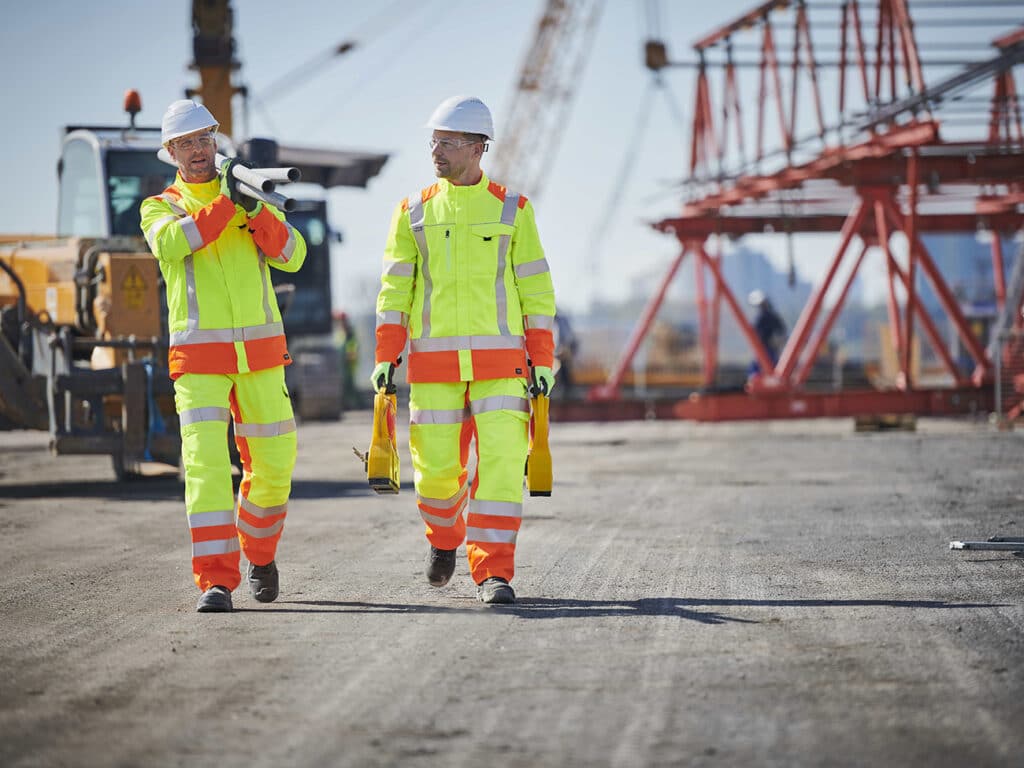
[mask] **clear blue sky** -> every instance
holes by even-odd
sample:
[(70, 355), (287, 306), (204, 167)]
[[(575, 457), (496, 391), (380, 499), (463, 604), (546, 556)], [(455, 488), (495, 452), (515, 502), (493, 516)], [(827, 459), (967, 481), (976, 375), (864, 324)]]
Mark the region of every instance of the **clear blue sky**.
[[(329, 195), (332, 222), (346, 239), (333, 253), (335, 300), (355, 311), (372, 308), (389, 217), (397, 200), (433, 181), (424, 122), (438, 101), (457, 92), (477, 95), (491, 106), (500, 143), (506, 107), (544, 4), (541, 0), (382, 0), (373, 3), (350, 0), (235, 0), (235, 29), (242, 80), (257, 97), (281, 75), (346, 38), (360, 46), (266, 103), (265, 111), (252, 105), (250, 132), (290, 143), (386, 151), (393, 157), (367, 190), (336, 190)], [(539, 226), (562, 306), (582, 310), (594, 296), (619, 299), (652, 282), (678, 250), (674, 239), (652, 232), (645, 222), (673, 214), (680, 202), (668, 186), (684, 175), (689, 133), (694, 75), (691, 69), (668, 71), (665, 78), (678, 115), (664, 98), (657, 97), (624, 190), (613, 190), (651, 76), (642, 65), (642, 44), (648, 33), (647, 3), (640, 0), (607, 0), (557, 158), (537, 204)], [(51, 233), (56, 221), (56, 164), (61, 126), (70, 123), (119, 123), (124, 90), (138, 88), (143, 98), (142, 124), (158, 124), (166, 105), (198, 80), (186, 67), (191, 58), (190, 2), (103, 0), (91, 3), (54, 0), (10, 6), (0, 30), (0, 64), (4, 70), (0, 163), (8, 181), (0, 210), (0, 232)], [(755, 6), (754, 0), (676, 0), (660, 3), (660, 30), (673, 59), (692, 59), (692, 41)], [(797, 247), (797, 270), (811, 278), (825, 265), (831, 240)], [(755, 243), (781, 262), (785, 242), (761, 238)], [(609, 217), (602, 216), (611, 195), (617, 199)]]

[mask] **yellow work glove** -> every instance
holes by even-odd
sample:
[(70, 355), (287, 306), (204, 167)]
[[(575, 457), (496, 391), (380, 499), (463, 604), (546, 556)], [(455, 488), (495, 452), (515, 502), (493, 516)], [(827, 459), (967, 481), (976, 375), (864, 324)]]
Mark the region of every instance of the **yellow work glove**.
[(371, 382), (374, 392), (380, 391), (392, 382), (393, 372), (395, 367), (393, 363), (384, 361), (377, 364), (373, 370), (371, 377)]
[(535, 387), (539, 388), (540, 393), (550, 396), (552, 390), (555, 382), (554, 376), (552, 368), (543, 366), (536, 366), (532, 368), (533, 382)]

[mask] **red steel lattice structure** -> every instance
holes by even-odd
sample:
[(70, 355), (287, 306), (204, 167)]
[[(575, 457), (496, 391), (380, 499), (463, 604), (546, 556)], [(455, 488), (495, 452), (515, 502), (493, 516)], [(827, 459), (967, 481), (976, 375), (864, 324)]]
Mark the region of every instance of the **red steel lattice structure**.
[[(618, 401), (622, 382), (685, 256), (693, 256), (704, 380), (710, 387), (716, 375), (718, 334), (723, 308), (731, 313), (764, 373), (753, 377), (742, 395), (693, 395), (670, 410), (677, 417), (706, 420), (850, 415), (892, 412), (938, 414), (990, 409), (993, 363), (921, 239), (922, 233), (990, 231), (996, 300), (1003, 311), (1007, 293), (1000, 234), (1018, 232), (1024, 223), (1024, 137), (1013, 67), (1024, 59), (1024, 26), (993, 40), (990, 54), (931, 84), (926, 82), (907, 0), (846, 1), (831, 8), (839, 15), (813, 27), (817, 35), (823, 27), (838, 35), (837, 59), (827, 63), (839, 73), (831, 121), (808, 6), (803, 0), (773, 0), (708, 35), (693, 45), (698, 58), (688, 182), (690, 197), (678, 215), (655, 223), (656, 229), (675, 236), (682, 247), (646, 307), (608, 381), (588, 393), (591, 401)], [(840, 243), (773, 365), (722, 273), (722, 255), (712, 246), (720, 238), (773, 231), (777, 233), (838, 232)], [(869, 250), (879, 249), (886, 269), (888, 316), (901, 373), (894, 391), (812, 393), (804, 387), (818, 351), (826, 341)], [(980, 88), (990, 92), (982, 135), (955, 142), (942, 139), (943, 107)], [(755, 142), (751, 154), (744, 142), (745, 102), (739, 91), (734, 43), (753, 34), (758, 40)], [(928, 281), (975, 368), (969, 375), (961, 371), (916, 293), (919, 273)], [(911, 354), (919, 326), (954, 383), (952, 388), (922, 390), (911, 380)], [(779, 60), (776, 34), (783, 24), (791, 24), (789, 62)], [(770, 154), (765, 148), (768, 119), (778, 122), (778, 148)], [(717, 103), (711, 77), (712, 53), (723, 57)], [(901, 232), (908, 246), (902, 264), (892, 250), (893, 234)], [(1006, 314), (1020, 328), (1020, 290)], [(802, 138), (798, 131), (809, 120), (813, 132)], [(825, 300), (830, 290), (835, 298), (828, 309)], [(663, 53), (660, 64), (672, 67)]]

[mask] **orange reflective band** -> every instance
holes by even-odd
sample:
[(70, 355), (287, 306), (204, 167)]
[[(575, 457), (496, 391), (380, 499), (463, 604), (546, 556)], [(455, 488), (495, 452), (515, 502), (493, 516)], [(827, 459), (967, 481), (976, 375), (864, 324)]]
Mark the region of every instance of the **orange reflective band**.
[[(504, 202), (508, 190), (506, 187), (493, 181), (489, 181), (488, 187), (488, 191), (500, 201)], [(518, 203), (517, 204), (519, 209), (523, 209), (526, 205), (527, 199), (525, 195), (519, 195)]]
[[(418, 352), (409, 354), (409, 367), (407, 376), (410, 383), (427, 383), (454, 382), (462, 380), (458, 352), (448, 351), (444, 352)], [(526, 376), (526, 352), (520, 348), (511, 350), (471, 350), (473, 380), (480, 380), (506, 378), (521, 378)]]
[[(238, 360), (233, 343), (228, 342), (216, 343), (176, 345), (169, 349), (168, 360), (170, 378), (175, 379), (185, 373), (220, 374), (239, 373)], [(288, 354), (286, 340), (284, 334), (272, 337), (245, 341), (244, 346), (249, 370), (254, 371), (290, 364), (291, 360)]]
[(196, 543), (206, 541), (228, 539), (236, 535), (236, 528), (234, 524), (229, 525), (213, 526), (191, 529), (191, 542)]

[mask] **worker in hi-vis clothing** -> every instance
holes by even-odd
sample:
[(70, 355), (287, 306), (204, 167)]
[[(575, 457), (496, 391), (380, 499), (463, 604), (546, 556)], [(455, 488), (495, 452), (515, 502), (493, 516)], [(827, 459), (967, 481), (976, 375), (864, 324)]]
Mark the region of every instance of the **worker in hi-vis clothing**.
[[(197, 605), (198, 612), (232, 611), (231, 592), (240, 584), (240, 548), (248, 560), (247, 581), (256, 601), (271, 602), (279, 595), (279, 577), (275, 557), (287, 510), (296, 453), (296, 426), (283, 368), (291, 362), (268, 266), (292, 273), (301, 267), (306, 254), (305, 240), (277, 209), (239, 193), (230, 169), (235, 160), (216, 167), (216, 121), (207, 108), (188, 99), (171, 103), (162, 120), (162, 143), (178, 168), (175, 182), (163, 192), (141, 203), (141, 228), (164, 276), (168, 306), (169, 362), (181, 432), (187, 518), (191, 535), (193, 576), (202, 593)], [(235, 504), (227, 437), (230, 419), (244, 470)]]
[[(408, 340), (409, 345), (407, 379), (410, 385), (410, 445), (417, 503), (431, 548), (425, 572), (431, 586), (445, 586), (454, 572), (456, 549), (465, 541), (470, 573), (483, 603), (512, 603), (515, 547), (521, 520), (525, 461), (528, 449), (529, 381), (551, 392), (555, 300), (549, 268), (538, 237), (533, 208), (526, 197), (490, 180), (480, 169), (481, 158), (494, 134), (491, 113), (481, 100), (471, 97), (454, 97), (441, 102), (430, 118), (432, 158), (438, 182), (403, 200), (393, 213), (383, 261), (382, 286), (377, 299), (376, 364), (371, 381), (376, 390), (389, 381)], [(476, 475), (468, 478), (469, 447), (475, 437)]]

